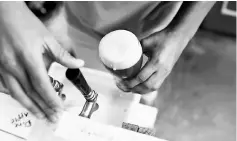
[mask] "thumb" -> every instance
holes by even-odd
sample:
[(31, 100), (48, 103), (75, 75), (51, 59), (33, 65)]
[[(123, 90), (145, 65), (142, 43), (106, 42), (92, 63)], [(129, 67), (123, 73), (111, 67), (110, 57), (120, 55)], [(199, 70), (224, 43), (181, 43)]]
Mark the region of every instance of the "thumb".
[(165, 41), (166, 38), (168, 38), (168, 33), (165, 29), (164, 31), (154, 33), (147, 37), (141, 40), (141, 44), (144, 48), (144, 49), (148, 48), (152, 48), (155, 47), (160, 44), (164, 41)]
[(153, 49), (157, 46), (157, 42), (156, 41), (152, 35), (149, 36), (145, 38), (140, 41), (142, 48), (144, 54), (149, 58), (151, 57), (153, 53)]
[(146, 48), (147, 47), (151, 47), (156, 45), (157, 41), (157, 34), (153, 34), (141, 40), (141, 45), (145, 47)]
[(148, 51), (153, 48), (157, 46), (157, 43), (156, 36), (152, 35), (149, 36), (141, 40), (141, 42), (140, 42), (142, 46), (144, 52)]
[(152, 43), (153, 45), (153, 40), (149, 37), (142, 39), (141, 42), (142, 47), (144, 48), (149, 47)]
[(79, 68), (84, 66), (84, 62), (83, 60), (74, 58), (70, 53), (66, 50), (53, 38), (45, 38), (44, 40), (46, 44), (46, 48), (45, 46), (47, 52), (55, 61), (66, 67), (71, 68)]

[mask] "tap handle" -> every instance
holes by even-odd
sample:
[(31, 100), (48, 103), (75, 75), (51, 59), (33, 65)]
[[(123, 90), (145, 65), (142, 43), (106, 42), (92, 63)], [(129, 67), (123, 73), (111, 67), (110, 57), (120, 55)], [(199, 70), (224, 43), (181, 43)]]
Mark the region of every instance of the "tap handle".
[(86, 81), (83, 75), (79, 69), (67, 69), (66, 72), (66, 77), (81, 91), (84, 96), (89, 95), (92, 90)]

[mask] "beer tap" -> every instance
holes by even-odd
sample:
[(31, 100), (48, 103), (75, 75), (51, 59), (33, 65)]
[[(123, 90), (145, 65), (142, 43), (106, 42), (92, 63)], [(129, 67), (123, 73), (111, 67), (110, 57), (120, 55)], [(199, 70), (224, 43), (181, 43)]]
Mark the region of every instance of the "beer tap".
[[(67, 79), (69, 79), (76, 87), (76, 88), (80, 90), (86, 100), (86, 101), (80, 114), (78, 115), (80, 116), (88, 118), (90, 118), (93, 112), (97, 110), (99, 106), (97, 103), (97, 99), (98, 95), (94, 90), (93, 91), (86, 81), (84, 77), (79, 69), (67, 69), (66, 74)], [(57, 80), (56, 80), (50, 76), (49, 76), (51, 83), (53, 87), (57, 93), (59, 97), (64, 100), (66, 96), (63, 93), (62, 95), (62, 90), (64, 86), (62, 83)]]
[(97, 100), (98, 94), (92, 89), (91, 88), (86, 81), (83, 75), (79, 69), (67, 69), (66, 74), (67, 79), (69, 79), (76, 87), (76, 88), (80, 90), (86, 100), (86, 101), (82, 110), (80, 114), (78, 115), (80, 116), (88, 118), (90, 118), (93, 112), (97, 110), (99, 106), (97, 103)]

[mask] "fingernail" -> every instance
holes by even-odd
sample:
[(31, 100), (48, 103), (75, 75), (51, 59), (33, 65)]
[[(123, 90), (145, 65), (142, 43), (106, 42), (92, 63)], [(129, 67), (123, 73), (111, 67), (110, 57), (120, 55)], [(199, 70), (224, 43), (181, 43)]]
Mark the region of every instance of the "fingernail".
[(55, 113), (54, 115), (52, 115), (49, 117), (50, 121), (56, 123), (58, 121), (58, 117)]
[(54, 109), (55, 113), (54, 113), (58, 119), (60, 116), (61, 116), (64, 110), (64, 106), (63, 108), (56, 108)]
[(41, 113), (37, 113), (36, 116), (37, 118), (41, 119), (45, 118), (45, 114)]
[(85, 63), (84, 60), (78, 59), (76, 59), (77, 64), (79, 68), (84, 66)]

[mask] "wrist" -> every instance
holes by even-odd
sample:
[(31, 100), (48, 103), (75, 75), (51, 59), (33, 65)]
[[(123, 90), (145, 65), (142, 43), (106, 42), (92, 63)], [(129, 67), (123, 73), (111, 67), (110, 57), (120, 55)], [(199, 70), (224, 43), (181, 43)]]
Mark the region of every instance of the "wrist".
[(176, 44), (175, 46), (171, 45), (173, 46), (169, 45), (169, 46), (174, 49), (174, 47), (178, 49), (179, 50), (183, 50), (191, 39), (192, 39), (193, 35), (192, 34), (188, 34), (188, 33), (181, 30), (171, 30), (167, 28), (165, 32), (166, 34), (166, 40), (168, 40), (168, 42), (166, 43), (171, 44), (175, 43)]
[(177, 36), (185, 41), (187, 41), (191, 40), (191, 39), (197, 31), (202, 22), (207, 14), (215, 3), (216, 2), (208, 2), (205, 1), (201, 2), (184, 2), (184, 3), (181, 8), (181, 9), (173, 20), (169, 25), (167, 28), (167, 31), (172, 33), (175, 36)]

